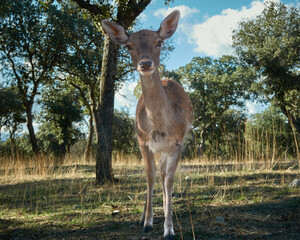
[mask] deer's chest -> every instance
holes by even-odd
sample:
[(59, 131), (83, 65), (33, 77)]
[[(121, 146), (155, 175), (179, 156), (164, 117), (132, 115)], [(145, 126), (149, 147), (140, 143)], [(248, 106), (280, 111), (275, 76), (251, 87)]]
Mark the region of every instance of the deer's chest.
[(146, 118), (142, 123), (138, 124), (138, 133), (144, 133), (139, 137), (143, 138), (145, 142), (153, 152), (156, 152), (163, 151), (161, 152), (168, 151), (169, 147), (174, 145), (174, 142), (176, 145), (176, 134), (175, 132), (176, 128), (174, 124), (170, 124), (165, 122), (154, 122), (150, 120), (152, 119)]

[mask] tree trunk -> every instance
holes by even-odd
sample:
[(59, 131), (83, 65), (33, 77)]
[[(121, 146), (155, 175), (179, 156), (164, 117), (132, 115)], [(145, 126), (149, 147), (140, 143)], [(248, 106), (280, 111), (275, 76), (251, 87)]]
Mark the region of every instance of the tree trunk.
[(32, 110), (32, 107), (28, 106), (26, 106), (27, 124), (28, 131), (29, 133), (30, 141), (32, 146), (32, 150), (35, 156), (38, 156), (39, 152), (39, 148), (38, 147), (36, 138), (33, 126), (33, 118), (31, 110)]
[(15, 155), (16, 151), (15, 146), (15, 139), (12, 133), (10, 133), (9, 140), (10, 138), (10, 143), (11, 151), (13, 162), (15, 161)]
[(199, 156), (203, 156), (205, 152), (206, 148), (205, 150), (205, 130), (201, 130), (200, 135), (201, 141), (199, 151)]
[(97, 106), (93, 111), (93, 115), (96, 139), (96, 184), (102, 184), (106, 182), (114, 181), (114, 176), (113, 176), (111, 159), (112, 153), (112, 145), (113, 141), (112, 136), (112, 125), (114, 109), (114, 96), (115, 80), (118, 56), (118, 51), (119, 47), (114, 43), (106, 35), (104, 43), (104, 50), (103, 54), (101, 74), (100, 85), (100, 97), (99, 102)]
[(89, 135), (88, 135), (86, 148), (84, 154), (84, 158), (85, 162), (88, 162), (92, 151), (92, 144), (94, 132), (93, 119), (92, 115), (89, 120)]
[(293, 116), (289, 110), (287, 110), (286, 105), (285, 107), (284, 103), (281, 103), (280, 107), (282, 111), (282, 112), (287, 118), (291, 126), (291, 127), (295, 127), (296, 131), (300, 134), (300, 117)]
[(67, 152), (67, 142), (65, 138), (65, 136), (63, 140), (63, 141), (60, 146), (59, 157), (58, 159), (60, 160), (56, 163), (60, 165), (62, 164), (64, 159), (65, 159)]
[(297, 132), (300, 134), (300, 117), (298, 118), (294, 118), (293, 116), (292, 121), (292, 122)]

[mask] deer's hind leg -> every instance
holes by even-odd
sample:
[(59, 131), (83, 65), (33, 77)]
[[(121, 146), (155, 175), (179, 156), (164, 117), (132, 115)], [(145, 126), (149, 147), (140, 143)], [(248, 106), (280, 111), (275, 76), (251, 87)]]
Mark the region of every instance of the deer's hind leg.
[(141, 219), (141, 225), (143, 226), (144, 232), (148, 232), (152, 230), (153, 228), (153, 209), (152, 205), (153, 203), (152, 199), (154, 183), (155, 183), (156, 169), (155, 163), (154, 154), (149, 148), (148, 146), (144, 145), (140, 147), (141, 151), (145, 164), (145, 168), (147, 183), (147, 191), (146, 200), (143, 213)]

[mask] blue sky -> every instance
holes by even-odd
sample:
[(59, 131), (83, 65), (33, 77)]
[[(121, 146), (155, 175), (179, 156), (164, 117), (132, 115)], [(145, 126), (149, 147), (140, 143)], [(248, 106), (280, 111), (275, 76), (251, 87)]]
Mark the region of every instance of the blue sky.
[[(260, 14), (263, 9), (265, 0), (211, 0), (207, 1), (195, 0), (175, 0), (167, 6), (164, 4), (165, 0), (153, 0), (150, 4), (140, 16), (139, 19), (140, 27), (144, 29), (150, 28), (154, 30), (158, 29), (162, 20), (173, 10), (177, 9), (181, 11), (181, 16), (178, 28), (176, 32), (172, 37), (172, 43), (176, 49), (170, 55), (169, 59), (165, 62), (167, 69), (172, 70), (176, 69), (189, 63), (193, 57), (200, 56), (208, 56), (217, 58), (225, 54), (234, 54), (234, 50), (231, 46), (231, 36), (232, 30), (236, 28), (238, 23), (244, 19), (250, 19), (255, 17)], [(126, 83), (116, 95), (115, 104), (116, 108), (127, 107), (134, 113), (137, 101), (133, 94), (133, 90), (138, 79), (134, 82)], [(254, 113), (261, 111), (264, 107), (259, 104), (254, 102), (247, 102), (248, 112)], [(299, 8), (300, 4), (299, 0), (271, 0), (275, 2), (279, 2)]]

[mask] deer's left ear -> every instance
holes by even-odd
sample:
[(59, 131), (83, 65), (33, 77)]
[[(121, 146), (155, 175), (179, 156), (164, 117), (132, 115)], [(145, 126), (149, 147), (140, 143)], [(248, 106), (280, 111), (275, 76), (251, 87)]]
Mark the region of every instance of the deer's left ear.
[(164, 40), (169, 38), (173, 35), (177, 28), (179, 19), (180, 17), (180, 12), (177, 10), (175, 10), (165, 18), (161, 24), (159, 29), (158, 32), (160, 37)]
[(104, 29), (111, 39), (116, 43), (120, 45), (123, 45), (127, 43), (128, 39), (128, 35), (122, 26), (107, 20), (104, 20), (101, 22)]

